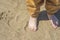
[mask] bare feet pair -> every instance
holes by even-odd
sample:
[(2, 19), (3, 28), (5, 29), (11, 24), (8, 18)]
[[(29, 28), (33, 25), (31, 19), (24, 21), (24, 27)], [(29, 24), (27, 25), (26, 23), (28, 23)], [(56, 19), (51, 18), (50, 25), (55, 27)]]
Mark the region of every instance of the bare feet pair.
[[(30, 30), (35, 31), (37, 30), (37, 18), (34, 18), (30, 16), (29, 22), (28, 26)], [(55, 17), (57, 16), (52, 15), (48, 15), (48, 17), (53, 27), (53, 28), (57, 28), (59, 24), (59, 20)]]

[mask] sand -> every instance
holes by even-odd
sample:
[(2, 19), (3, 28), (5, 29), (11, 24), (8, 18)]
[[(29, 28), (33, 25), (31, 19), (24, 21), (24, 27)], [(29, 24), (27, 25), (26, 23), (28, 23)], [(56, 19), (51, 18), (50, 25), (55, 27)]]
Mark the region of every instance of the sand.
[[(35, 32), (30, 31), (27, 26), (27, 23), (29, 19), (29, 15), (27, 9), (25, 0), (0, 0), (0, 40), (60, 40), (60, 27), (59, 27), (56, 29), (54, 29), (51, 25), (51, 24), (48, 19), (46, 13), (44, 6), (44, 4), (41, 9), (41, 13), (39, 19), (39, 21), (38, 30)], [(59, 17), (60, 17), (59, 13), (60, 13), (60, 12), (57, 12), (59, 14), (56, 14), (57, 18), (60, 19)], [(25, 29), (26, 26), (26, 31)]]

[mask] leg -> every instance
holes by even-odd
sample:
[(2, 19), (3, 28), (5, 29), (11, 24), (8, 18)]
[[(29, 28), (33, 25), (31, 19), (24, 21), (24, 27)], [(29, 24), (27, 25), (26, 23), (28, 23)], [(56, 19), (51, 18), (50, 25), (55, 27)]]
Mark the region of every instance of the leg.
[(48, 15), (47, 13), (49, 19), (51, 23), (54, 28), (57, 28), (58, 24), (59, 26), (58, 20), (56, 16), (54, 16), (54, 13), (57, 12), (57, 11), (59, 7), (58, 8), (58, 4), (57, 0), (47, 0), (46, 3), (46, 7), (47, 11)]
[(27, 6), (30, 16), (29, 24), (28, 25), (30, 29), (31, 30), (36, 31), (37, 29), (37, 18), (39, 14), (40, 8), (40, 7), (42, 4), (44, 0), (26, 0)]

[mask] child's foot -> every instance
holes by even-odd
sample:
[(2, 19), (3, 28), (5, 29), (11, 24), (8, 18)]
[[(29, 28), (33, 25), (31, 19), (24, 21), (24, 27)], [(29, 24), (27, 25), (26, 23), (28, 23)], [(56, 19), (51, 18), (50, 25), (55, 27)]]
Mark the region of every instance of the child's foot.
[(30, 30), (35, 31), (37, 30), (37, 18), (32, 17), (30, 16), (29, 22), (28, 26)]
[(55, 17), (57, 16), (52, 15), (48, 15), (48, 17), (53, 27), (53, 28), (57, 28), (59, 24), (59, 20)]

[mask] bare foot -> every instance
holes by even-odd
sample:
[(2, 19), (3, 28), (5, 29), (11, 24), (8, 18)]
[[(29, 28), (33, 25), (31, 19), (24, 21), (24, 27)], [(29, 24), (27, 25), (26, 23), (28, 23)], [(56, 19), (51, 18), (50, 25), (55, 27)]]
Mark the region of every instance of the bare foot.
[(29, 22), (28, 26), (31, 31), (36, 31), (37, 29), (37, 18), (34, 18), (30, 16)]
[(57, 28), (59, 24), (59, 21), (56, 16), (52, 15), (48, 15), (48, 17), (53, 27), (53, 28)]

